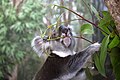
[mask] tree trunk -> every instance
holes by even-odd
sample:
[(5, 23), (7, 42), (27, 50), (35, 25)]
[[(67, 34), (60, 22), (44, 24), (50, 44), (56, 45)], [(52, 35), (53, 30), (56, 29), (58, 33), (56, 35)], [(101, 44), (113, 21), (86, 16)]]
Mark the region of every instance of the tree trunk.
[(115, 21), (117, 30), (120, 36), (120, 0), (104, 0), (106, 4), (106, 6), (107, 6), (110, 13)]
[(13, 76), (8, 78), (10, 79), (8, 80), (17, 80), (17, 75), (18, 77), (17, 73), (18, 75), (18, 64), (16, 64), (13, 71), (11, 75)]

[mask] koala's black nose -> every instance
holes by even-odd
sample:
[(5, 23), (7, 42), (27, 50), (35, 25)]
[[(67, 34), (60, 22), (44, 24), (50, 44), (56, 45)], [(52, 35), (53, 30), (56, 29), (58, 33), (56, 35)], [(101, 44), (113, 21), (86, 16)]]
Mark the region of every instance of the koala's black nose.
[(64, 28), (62, 31), (62, 33), (63, 33), (67, 34), (68, 30), (68, 28)]
[(61, 32), (66, 34), (68, 31), (68, 27), (61, 25), (59, 29), (60, 29)]

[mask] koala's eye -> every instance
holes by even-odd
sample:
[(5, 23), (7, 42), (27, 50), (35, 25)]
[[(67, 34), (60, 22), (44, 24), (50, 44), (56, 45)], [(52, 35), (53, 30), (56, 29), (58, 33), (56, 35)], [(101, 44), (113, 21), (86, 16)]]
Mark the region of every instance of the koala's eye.
[(52, 36), (53, 38), (58, 37), (58, 33), (57, 32), (53, 32)]

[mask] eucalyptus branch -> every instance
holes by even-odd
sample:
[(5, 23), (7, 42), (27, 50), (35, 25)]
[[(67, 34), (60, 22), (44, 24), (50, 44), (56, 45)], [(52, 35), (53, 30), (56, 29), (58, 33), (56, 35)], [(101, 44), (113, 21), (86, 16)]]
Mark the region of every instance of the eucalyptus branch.
[(108, 35), (109, 35), (109, 34), (100, 28), (99, 27), (99, 26), (92, 22), (86, 19), (82, 16), (74, 11), (70, 9), (65, 7), (66, 6), (53, 5), (55, 6), (66, 9), (66, 10), (70, 11), (78, 16), (85, 21), (93, 25), (97, 28), (99, 29)]
[(72, 37), (84, 39), (86, 41), (91, 43), (92, 45), (93, 43), (93, 42), (87, 39), (82, 36), (74, 36)]
[[(87, 39), (82, 36), (72, 36), (75, 38), (80, 38), (86, 40), (86, 41), (91, 43), (92, 45), (93, 43), (93, 42)], [(55, 40), (63, 38), (65, 38), (65, 36), (61, 36), (63, 37), (59, 37), (47, 39), (48, 41)], [(69, 37), (68, 35), (67, 37)]]

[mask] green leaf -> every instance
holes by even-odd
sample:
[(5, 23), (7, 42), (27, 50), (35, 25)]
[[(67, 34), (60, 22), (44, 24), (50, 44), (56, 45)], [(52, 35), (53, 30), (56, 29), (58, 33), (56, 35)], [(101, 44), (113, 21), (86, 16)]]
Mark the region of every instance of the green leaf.
[(4, 16), (1, 12), (0, 15), (0, 23), (4, 20)]
[(5, 52), (6, 50), (6, 46), (5, 45), (1, 48), (1, 52)]
[(110, 57), (113, 68), (113, 71), (115, 75), (116, 80), (120, 80), (120, 48), (116, 47), (114, 48), (113, 48), (110, 54)]
[(104, 68), (104, 64), (106, 59), (107, 53), (107, 48), (109, 41), (109, 35), (105, 37), (102, 42), (100, 50), (101, 51), (100, 54), (100, 62), (103, 68)]
[(98, 12), (93, 5), (90, 5), (91, 9), (94, 13), (98, 15), (99, 13)]
[(107, 11), (102, 11), (103, 16), (107, 18), (109, 17), (110, 20), (112, 18), (109, 12)]
[(104, 66), (107, 54), (107, 48), (109, 41), (109, 36), (106, 36), (103, 40), (101, 45), (100, 52), (101, 50), (100, 55), (99, 57), (98, 54), (95, 54), (94, 58), (95, 64), (97, 68), (101, 75), (106, 76), (105, 73), (105, 67)]
[(114, 38), (116, 35), (116, 34), (113, 30), (110, 34), (110, 38)]
[(120, 41), (118, 36), (116, 35), (111, 42), (108, 47), (111, 49), (112, 48), (116, 47), (118, 45)]
[[(111, 24), (107, 23), (109, 24), (103, 22), (106, 22), (103, 20), (102, 19), (98, 25), (100, 28), (109, 34), (111, 33), (108, 28), (108, 26)], [(108, 35), (106, 33), (102, 32), (104, 35)]]
[(81, 34), (93, 34), (94, 33), (93, 26), (90, 24), (84, 24), (82, 25), (80, 30)]
[(91, 4), (90, 7), (91, 9), (98, 19), (100, 19), (99, 13), (98, 12), (95, 7)]
[(6, 25), (5, 24), (1, 24), (0, 27), (0, 34), (2, 34), (6, 35), (7, 29)]
[(23, 20), (26, 16), (27, 15), (21, 12), (18, 14), (18, 18), (21, 20)]
[(101, 75), (105, 76), (105, 69), (101, 67), (103, 66), (101, 65), (100, 60), (98, 54), (94, 54), (94, 58), (95, 64), (98, 70)]
[[(100, 28), (109, 34), (111, 33), (109, 30), (107, 26), (109, 25), (101, 25), (103, 26), (99, 25)], [(103, 35), (107, 36), (107, 34), (103, 32), (102, 31)]]
[(1, 70), (0, 73), (0, 78), (5, 76), (3, 74)]
[(104, 76), (105, 76), (105, 67), (104, 66), (107, 54), (107, 48), (109, 41), (109, 36), (107, 36), (103, 39), (100, 50), (101, 51), (100, 54), (99, 62), (100, 61), (98, 65), (100, 66), (100, 69), (98, 69), (100, 73)]
[[(105, 31), (109, 34), (111, 33), (108, 28), (108, 27), (114, 23), (111, 24), (111, 20), (112, 22), (113, 20), (109, 12), (107, 11), (102, 11), (103, 17), (100, 21), (98, 25), (101, 29)], [(102, 32), (105, 36), (107, 34), (103, 32)]]

